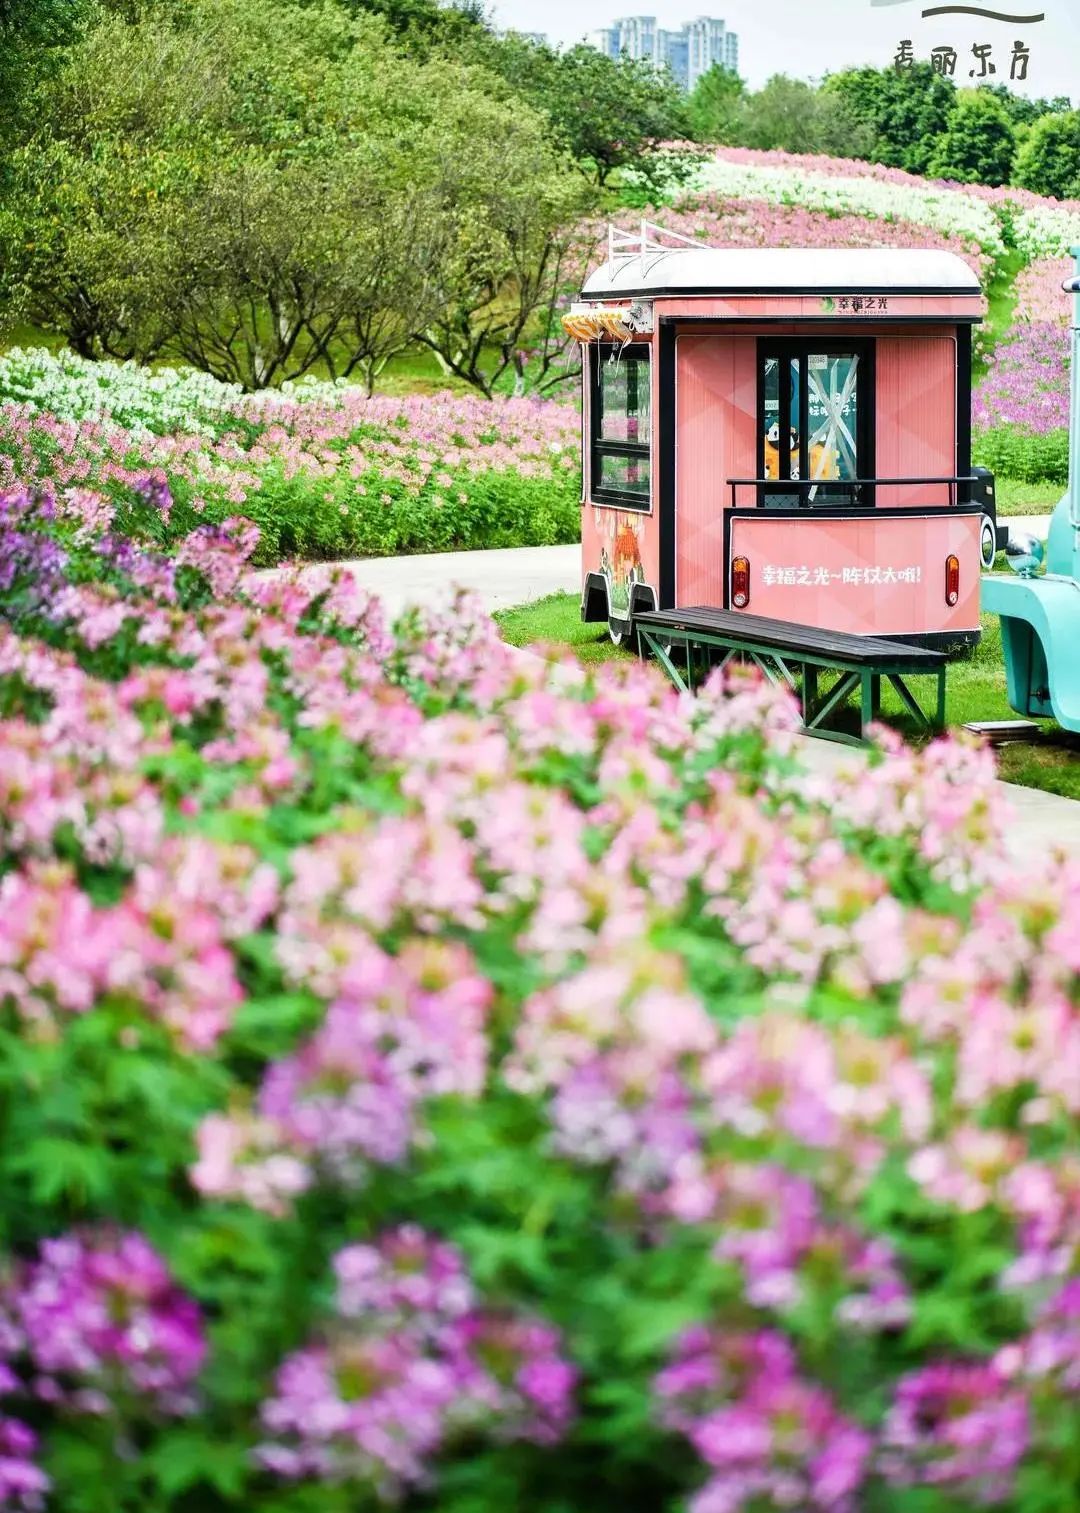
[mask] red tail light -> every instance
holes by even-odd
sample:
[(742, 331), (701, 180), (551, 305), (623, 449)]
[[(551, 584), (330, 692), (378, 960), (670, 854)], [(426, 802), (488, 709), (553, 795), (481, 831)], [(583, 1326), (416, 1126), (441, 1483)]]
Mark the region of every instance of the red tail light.
[(733, 558), (731, 572), (731, 598), (733, 606), (738, 609), (744, 608), (748, 605), (750, 597), (750, 568), (749, 559), (743, 555)]
[(952, 606), (957, 604), (959, 596), (959, 558), (951, 553), (946, 559), (945, 568), (945, 597), (947, 605)]

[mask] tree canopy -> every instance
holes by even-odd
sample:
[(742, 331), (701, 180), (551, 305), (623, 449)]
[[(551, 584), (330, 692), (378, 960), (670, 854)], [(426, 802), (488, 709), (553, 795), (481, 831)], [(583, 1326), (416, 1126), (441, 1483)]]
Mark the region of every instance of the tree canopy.
[(502, 79), (514, 97), (522, 99), (550, 120), (555, 140), (595, 185), (603, 189), (618, 170), (629, 169), (651, 191), (683, 178), (695, 159), (685, 143), (692, 131), (687, 99), (668, 70), (655, 70), (649, 63), (624, 57), (613, 59), (585, 43), (561, 50), (512, 34), (474, 39), (471, 56)]
[(776, 148), (791, 152), (813, 152), (858, 157), (869, 151), (873, 141), (872, 132), (853, 114), (844, 98), (782, 75), (770, 77), (762, 89), (744, 99), (738, 118), (740, 143), (749, 147)]
[(821, 93), (842, 100), (852, 117), (871, 137), (866, 151), (867, 159), (915, 173), (926, 173), (937, 139), (944, 133), (956, 95), (955, 87), (927, 64), (917, 64), (908, 70), (864, 68), (844, 70), (825, 78)]
[(982, 89), (961, 90), (947, 121), (946, 130), (939, 139), (928, 164), (928, 172), (934, 176), (960, 182), (997, 186), (1008, 183), (1016, 147), (1015, 128), (1008, 111), (996, 95)]
[(715, 65), (699, 78), (687, 102), (687, 112), (693, 136), (699, 141), (729, 144), (735, 142), (740, 132), (742, 111), (747, 95), (745, 83), (736, 72), (721, 65)]
[(1018, 185), (1037, 193), (1062, 198), (1080, 197), (1080, 110), (1045, 115), (1032, 124), (1017, 152), (1012, 180)]
[[(61, 70), (38, 85), (34, 128), (12, 157), (13, 186), (0, 234), (28, 316), (63, 332), (82, 354), (146, 358), (168, 350), (216, 375), (254, 388), (299, 376), (317, 365), (372, 380), (383, 361), (419, 334), (441, 350), (431, 331), (483, 306), (486, 347), (502, 338), (512, 349), (547, 291), (540, 286), (556, 237), (584, 208), (583, 181), (559, 158), (545, 120), (526, 106), (506, 102), (481, 70), (440, 60), (422, 62), (394, 50), (385, 24), (373, 16), (348, 17), (337, 4), (267, 6), (262, 0), (195, 0), (182, 11), (151, 5), (135, 20), (108, 14), (72, 47)], [(470, 382), (486, 383), (480, 355), (467, 363)], [(527, 275), (530, 302), (523, 310), (519, 291)]]

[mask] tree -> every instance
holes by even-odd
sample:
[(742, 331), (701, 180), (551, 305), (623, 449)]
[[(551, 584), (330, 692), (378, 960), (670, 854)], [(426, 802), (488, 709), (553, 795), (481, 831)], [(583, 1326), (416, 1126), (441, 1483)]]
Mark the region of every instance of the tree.
[(862, 68), (845, 70), (824, 79), (821, 92), (842, 99), (851, 117), (869, 131), (871, 139), (866, 155), (869, 160), (920, 174), (925, 173), (939, 137), (944, 133), (957, 91), (951, 81), (934, 72), (929, 64), (916, 64), (909, 70)]
[(594, 185), (603, 188), (618, 170), (631, 169), (646, 193), (652, 195), (673, 183), (685, 180), (699, 156), (685, 145), (675, 146), (691, 135), (686, 98), (668, 70), (658, 70), (646, 61), (626, 58), (613, 59), (584, 43), (561, 52), (513, 34), (498, 39), (489, 36), (475, 55), (484, 66), (501, 77), (513, 93), (550, 119), (555, 143), (574, 160)]
[(739, 140), (741, 145), (764, 149), (779, 149), (791, 152), (816, 152), (855, 157), (868, 150), (872, 140), (870, 132), (856, 121), (843, 100), (827, 94), (807, 83), (774, 74), (762, 88), (744, 101), (739, 120)]
[[(586, 203), (582, 178), (553, 150), (548, 122), (526, 107), (498, 98), (502, 86), (488, 75), (437, 59), (422, 63), (393, 51), (384, 25), (370, 16), (351, 20), (334, 4), (299, 6), (259, 0), (195, 0), (184, 10), (154, 5), (132, 22), (113, 13), (76, 44), (62, 70), (39, 88), (35, 126), (14, 159), (15, 192), (0, 233), (34, 319), (60, 330), (85, 356), (178, 354), (215, 375), (256, 389), (324, 367), (373, 383), (384, 363), (418, 332), (478, 387), (489, 389), (488, 356), (496, 343), (495, 374), (514, 364), (514, 347), (549, 294), (557, 229)], [(466, 351), (460, 331), (484, 333), (480, 351)]]
[(476, 120), (452, 119), (449, 98), (439, 131), (444, 145), (443, 198), (454, 239), (436, 317), (415, 333), (436, 355), (443, 369), (491, 395), (502, 376), (513, 373), (518, 389), (523, 385), (529, 350), (535, 349), (540, 385), (550, 376), (568, 345), (557, 319), (561, 297), (580, 276), (577, 223), (593, 201), (590, 190), (571, 164), (554, 156), (544, 127), (531, 116), (492, 100), (487, 103), (489, 123), (478, 130)]
[(1034, 192), (1062, 199), (1080, 196), (1080, 110), (1066, 113), (1045, 115), (1033, 123), (1017, 152), (1013, 172), (1013, 183)]
[(1016, 126), (1031, 126), (1043, 116), (1063, 113), (1071, 111), (1071, 101), (1066, 97), (1055, 97), (1051, 99), (1034, 99), (1015, 93), (1004, 84), (983, 85), (979, 86), (1000, 100)]
[(92, 0), (0, 0), (0, 203), (3, 199), (8, 178), (7, 152), (24, 115), (24, 103), (38, 79), (55, 67), (64, 47), (77, 36), (91, 14)]
[(367, 14), (377, 16), (386, 23), (409, 52), (416, 56), (428, 56), (432, 50), (455, 49), (470, 42), (476, 34), (488, 32), (482, 5), (476, 0), (456, 0), (452, 3), (440, 4), (438, 0), (336, 0), (342, 10), (353, 19)]
[(934, 176), (959, 182), (999, 186), (1008, 182), (1016, 147), (1014, 126), (1000, 99), (984, 89), (971, 89), (958, 92), (945, 132), (936, 147), (928, 165), (928, 172)]
[(745, 82), (735, 72), (721, 65), (715, 65), (699, 78), (690, 96), (686, 107), (692, 133), (696, 140), (705, 142), (732, 143), (737, 139), (742, 108), (746, 98)]

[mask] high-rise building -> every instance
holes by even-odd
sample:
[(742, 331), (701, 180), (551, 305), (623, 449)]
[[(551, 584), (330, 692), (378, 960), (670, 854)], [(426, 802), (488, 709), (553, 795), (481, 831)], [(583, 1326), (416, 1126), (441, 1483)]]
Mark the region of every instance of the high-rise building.
[(498, 36), (512, 36), (539, 45), (548, 45), (548, 37), (546, 33), (530, 31), (522, 31), (514, 28), (497, 31)]
[(736, 33), (728, 30), (723, 20), (702, 16), (686, 23), (677, 31), (658, 27), (654, 16), (633, 16), (618, 19), (608, 27), (594, 32), (590, 38), (591, 44), (612, 58), (623, 56), (648, 61), (658, 68), (667, 66), (684, 89), (692, 90), (700, 77), (716, 64), (738, 72), (738, 39)]

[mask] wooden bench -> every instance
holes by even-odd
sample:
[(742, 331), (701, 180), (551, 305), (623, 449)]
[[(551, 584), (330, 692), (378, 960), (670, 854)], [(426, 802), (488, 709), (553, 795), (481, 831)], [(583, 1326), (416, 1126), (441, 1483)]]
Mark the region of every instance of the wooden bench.
[[(754, 662), (773, 682), (783, 682), (800, 696), (804, 729), (829, 740), (862, 741), (866, 725), (879, 717), (882, 678), (892, 685), (921, 730), (934, 731), (944, 727), (946, 654), (898, 641), (854, 635), (705, 606), (639, 613), (633, 620), (642, 654), (651, 651), (679, 690), (690, 691), (715, 667), (737, 658)], [(923, 710), (904, 680), (917, 674), (936, 678), (936, 709), (932, 717)], [(857, 737), (827, 725), (856, 691), (859, 695), (859, 733)], [(819, 676), (834, 671), (838, 678), (829, 690), (819, 691)], [(685, 668), (677, 667), (670, 654), (678, 646), (685, 651)], [(801, 685), (792, 669), (801, 668)]]

